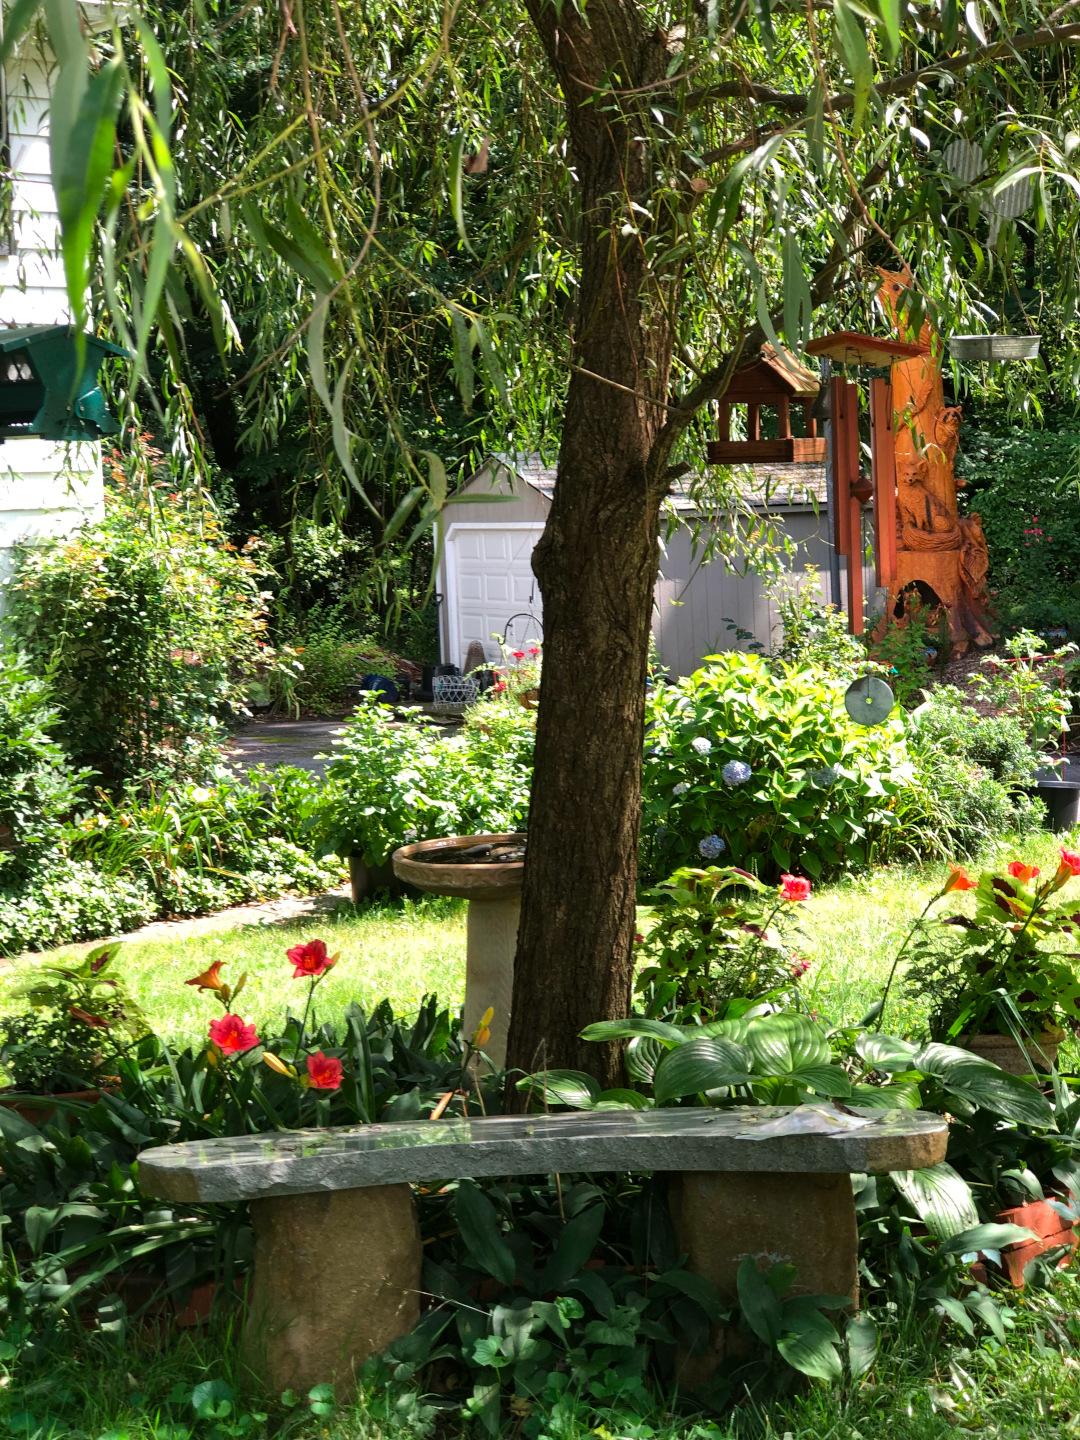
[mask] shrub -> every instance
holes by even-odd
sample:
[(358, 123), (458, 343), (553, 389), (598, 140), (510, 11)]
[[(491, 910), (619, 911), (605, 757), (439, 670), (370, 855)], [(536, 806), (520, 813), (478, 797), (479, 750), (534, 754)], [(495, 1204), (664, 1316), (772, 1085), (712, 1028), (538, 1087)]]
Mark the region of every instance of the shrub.
[(846, 614), (835, 605), (821, 603), (815, 592), (817, 573), (813, 567), (808, 567), (807, 577), (796, 580), (791, 577), (773, 588), (781, 623), (781, 638), (774, 651), (776, 659), (791, 665), (819, 665), (825, 669), (849, 672), (852, 677), (866, 655), (862, 639), (849, 633)]
[(756, 655), (731, 652), (710, 658), (704, 667), (674, 686), (653, 690), (647, 701), (648, 734), (644, 781), (644, 832), (648, 865), (654, 870), (720, 859), (748, 868), (764, 879), (799, 866), (816, 877), (825, 871), (865, 864), (888, 850), (897, 824), (895, 797), (913, 778), (901, 717), (897, 714), (871, 730), (853, 725), (842, 705), (848, 679), (813, 667), (770, 662)]
[(980, 715), (955, 686), (938, 686), (910, 717), (910, 746), (917, 770), (911, 805), (922, 806), (927, 828), (937, 832), (941, 853), (954, 849), (972, 855), (991, 835), (1034, 830), (1044, 822), (1043, 806), (1026, 788), (1033, 785), (1037, 758), (1021, 718), (1013, 715)]
[(796, 956), (775, 921), (784, 906), (774, 891), (735, 867), (681, 868), (644, 897), (653, 904), (652, 922), (639, 944), (638, 958), (646, 967), (639, 970), (634, 991), (646, 997), (648, 1015), (665, 1014), (673, 1006), (681, 1019), (697, 1016), (727, 1018), (740, 1012), (735, 1001), (747, 1008), (763, 999), (782, 1004), (810, 965)]
[(134, 784), (115, 800), (103, 796), (97, 809), (81, 818), (69, 831), (71, 853), (92, 862), (100, 874), (145, 886), (153, 896), (156, 909), (171, 914), (190, 914), (296, 890), (321, 890), (340, 882), (340, 869), (316, 858), (313, 832), (322, 802), (322, 785), (318, 778), (297, 768), (281, 767), (272, 771), (256, 770), (246, 779), (227, 779), (208, 786), (178, 785), (161, 789), (145, 799)]
[(1064, 625), (1072, 638), (1080, 639), (1080, 502), (1075, 481), (1080, 434), (1074, 427), (1058, 432), (1013, 428), (999, 434), (977, 431), (965, 432), (956, 472), (968, 482), (961, 494), (965, 510), (981, 515), (990, 555), (989, 593), (1007, 629), (1023, 626), (1039, 631)]
[(73, 771), (52, 733), (59, 721), (49, 679), (33, 674), (26, 656), (6, 646), (0, 649), (0, 872), (9, 878), (15, 871), (21, 871), (48, 847), (57, 845), (63, 820), (77, 802), (87, 775)]
[(340, 734), (327, 773), (329, 790), (322, 825), (322, 849), (342, 856), (360, 854), (370, 866), (382, 864), (396, 847), (417, 840), (484, 831), (498, 833), (524, 828), (528, 807), (532, 757), (532, 725), (523, 710), (520, 721), (509, 707), (503, 707), (509, 721), (496, 713), (496, 707), (477, 706), (474, 721), (452, 736), (418, 717), (395, 725), (373, 695), (366, 698)]
[(61, 717), (58, 738), (76, 766), (90, 765), (110, 788), (136, 776), (200, 776), (214, 757), (223, 722), (241, 709), (242, 677), (255, 663), (264, 626), (262, 597), (255, 562), (222, 541), (212, 510), (190, 497), (165, 496), (151, 488), (139, 496), (124, 490), (109, 493), (105, 519), (67, 538), (22, 547), (9, 593), (9, 626), (36, 674), (50, 676)]

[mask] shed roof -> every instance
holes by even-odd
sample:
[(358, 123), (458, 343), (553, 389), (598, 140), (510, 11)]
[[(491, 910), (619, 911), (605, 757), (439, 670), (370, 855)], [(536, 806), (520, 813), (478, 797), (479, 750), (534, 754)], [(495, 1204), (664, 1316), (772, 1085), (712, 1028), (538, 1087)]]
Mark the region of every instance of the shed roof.
[[(762, 509), (827, 508), (826, 466), (822, 463), (788, 463), (764, 461), (731, 467), (736, 484), (749, 504)], [(555, 488), (556, 468), (537, 454), (496, 454), (488, 457), (466, 481), (466, 489), (487, 475), (494, 480), (494, 471), (504, 469), (529, 486), (550, 502)], [(687, 491), (683, 480), (675, 480), (669, 502), (678, 513), (687, 516), (697, 513), (699, 506), (694, 496)]]

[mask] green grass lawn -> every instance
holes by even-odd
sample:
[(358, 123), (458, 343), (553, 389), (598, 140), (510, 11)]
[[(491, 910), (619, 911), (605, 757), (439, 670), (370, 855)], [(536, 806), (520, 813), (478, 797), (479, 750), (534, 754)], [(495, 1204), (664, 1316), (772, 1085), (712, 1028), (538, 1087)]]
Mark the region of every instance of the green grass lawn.
[[(454, 1008), (461, 1004), (464, 994), (465, 952), (465, 902), (433, 897), (397, 905), (365, 905), (358, 913), (350, 906), (313, 918), (250, 926), (208, 934), (129, 941), (116, 967), (156, 1030), (175, 1044), (193, 1042), (204, 1037), (210, 1020), (220, 1012), (207, 996), (184, 983), (218, 960), (225, 962), (222, 978), (234, 985), (245, 971), (250, 978), (236, 1008), (261, 1028), (279, 1021), (287, 1007), (302, 1009), (307, 984), (293, 979), (286, 949), (304, 941), (321, 937), (341, 958), (330, 976), (318, 988), (317, 1013), (326, 1020), (338, 1017), (351, 1000), (369, 1009), (386, 996), (400, 1013), (415, 1012), (424, 994), (433, 991)], [(41, 962), (54, 963), (69, 951), (62, 949), (0, 971), (0, 1005), (9, 1010), (20, 1004), (11, 994)]]
[[(155, 1028), (172, 1041), (188, 1043), (203, 1036), (214, 1009), (197, 990), (182, 983), (216, 960), (225, 961), (224, 978), (234, 983), (245, 970), (250, 978), (238, 1009), (262, 1028), (302, 1001), (303, 983), (293, 981), (285, 950), (306, 939), (321, 938), (342, 957), (319, 991), (318, 1012), (334, 1019), (353, 999), (369, 1009), (386, 996), (400, 1014), (414, 1013), (423, 995), (433, 991), (452, 1008), (460, 1005), (464, 996), (465, 903), (429, 896), (422, 900), (349, 907), (313, 918), (254, 925), (203, 935), (129, 941), (118, 967)], [(813, 963), (802, 985), (808, 1003), (834, 1024), (856, 1022), (879, 996), (893, 959), (912, 922), (948, 872), (941, 866), (893, 866), (819, 887), (797, 915), (805, 939), (800, 951)], [(1059, 846), (1069, 838), (1040, 835), (988, 843), (988, 853), (1037, 863), (1046, 874), (1056, 868)], [(885, 1019), (890, 1032), (916, 1033), (925, 1022), (925, 1005), (896, 986)], [(62, 949), (0, 971), (0, 1007), (14, 1010), (20, 1003), (10, 995), (37, 965), (70, 953)], [(948, 907), (971, 902), (953, 897)]]

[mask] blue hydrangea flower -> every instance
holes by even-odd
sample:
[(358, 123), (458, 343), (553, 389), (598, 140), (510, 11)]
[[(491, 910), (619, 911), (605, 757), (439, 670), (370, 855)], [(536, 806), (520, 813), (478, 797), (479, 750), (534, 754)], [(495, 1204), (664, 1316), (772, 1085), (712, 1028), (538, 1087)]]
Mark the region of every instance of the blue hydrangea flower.
[(700, 841), (698, 845), (699, 854), (706, 860), (716, 860), (726, 848), (726, 842), (716, 834), (711, 834)]
[(655, 835), (655, 840), (658, 845), (663, 846), (669, 841), (672, 831), (666, 826), (661, 824), (656, 828)]
[(672, 793), (675, 798), (685, 793), (689, 787), (686, 782), (679, 782), (673, 789)]
[(705, 755), (711, 752), (712, 747), (712, 743), (710, 739), (704, 736), (696, 736), (691, 743), (691, 747), (698, 755)]
[(818, 788), (827, 788), (833, 785), (839, 776), (835, 766), (830, 766), (823, 769), (813, 772), (811, 776), (812, 783)]
[(730, 787), (734, 787), (746, 783), (752, 776), (752, 768), (746, 763), (739, 760), (732, 760), (724, 766), (721, 773), (724, 784)]

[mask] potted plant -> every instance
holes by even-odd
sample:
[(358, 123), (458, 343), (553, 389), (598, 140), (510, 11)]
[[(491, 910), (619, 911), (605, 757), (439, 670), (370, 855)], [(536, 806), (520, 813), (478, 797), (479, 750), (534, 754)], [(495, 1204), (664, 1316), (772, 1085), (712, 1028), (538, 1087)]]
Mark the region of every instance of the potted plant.
[[(958, 913), (945, 917), (933, 933), (924, 928), (907, 979), (909, 989), (936, 997), (930, 1023), (933, 1039), (957, 1044), (1018, 1075), (1054, 1065), (1067, 1025), (1075, 1027), (1080, 1018), (1080, 978), (1072, 956), (1060, 948), (1062, 940), (1075, 946), (1080, 934), (1080, 911), (1075, 898), (1057, 900), (1059, 893), (1080, 871), (1080, 852), (1062, 848), (1059, 866), (1045, 879), (1038, 868), (1018, 859), (973, 878), (956, 865), (945, 887), (930, 903), (950, 894), (974, 893), (974, 914)], [(947, 927), (954, 943), (943, 947)]]
[(32, 1122), (46, 1122), (56, 1110), (49, 1102), (61, 1099), (92, 1102), (98, 1098), (111, 1061), (127, 1042), (148, 1033), (145, 1018), (120, 981), (110, 971), (121, 947), (115, 943), (94, 947), (81, 961), (40, 967), (33, 979), (10, 992), (14, 998), (29, 1002), (27, 1011), (0, 1019), (0, 1059), (10, 1083), (0, 1094), (0, 1106), (11, 1108)]

